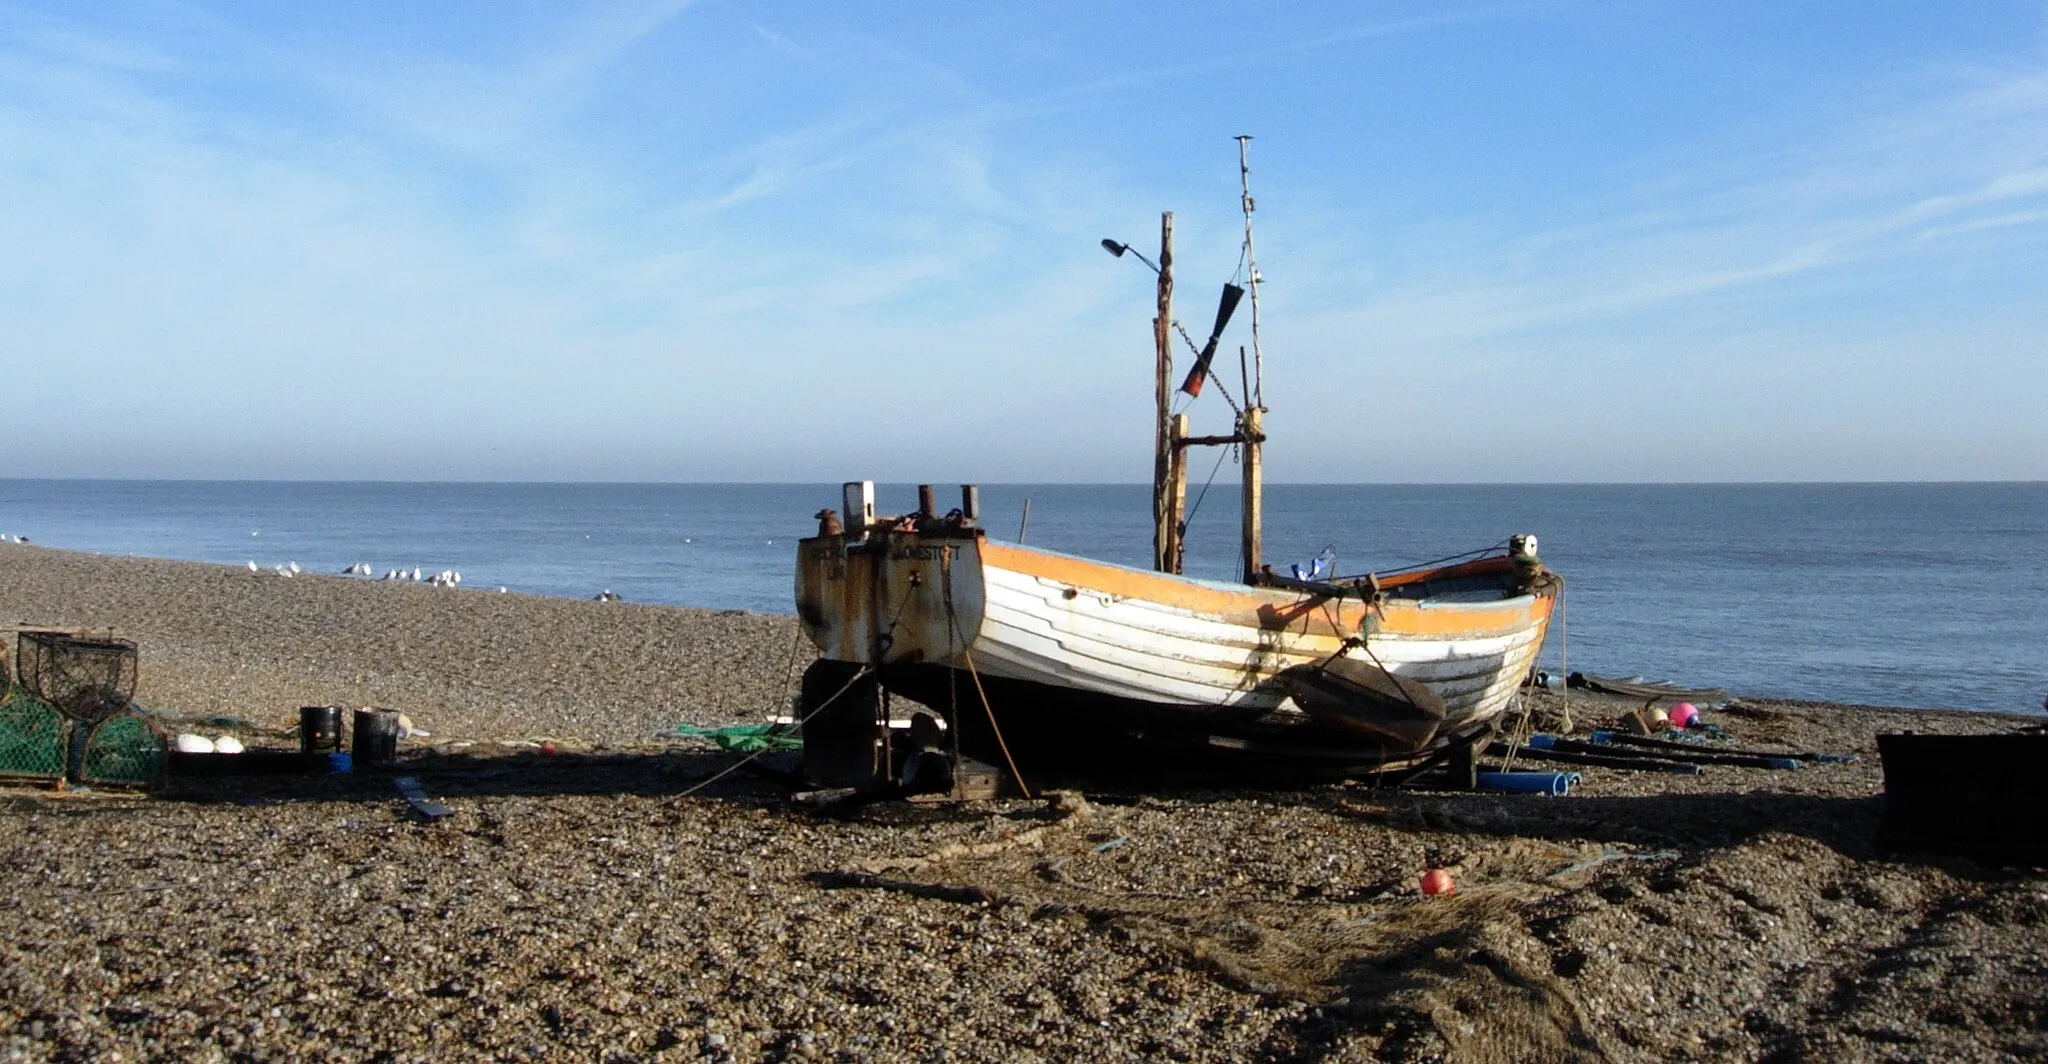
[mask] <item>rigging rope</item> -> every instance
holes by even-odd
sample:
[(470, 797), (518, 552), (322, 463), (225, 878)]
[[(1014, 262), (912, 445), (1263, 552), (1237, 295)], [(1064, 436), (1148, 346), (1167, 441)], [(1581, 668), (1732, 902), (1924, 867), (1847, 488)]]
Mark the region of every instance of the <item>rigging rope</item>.
[(1197, 496), (1195, 502), (1180, 522), (1179, 532), (1184, 534), (1200, 506), (1216, 476), (1224, 459), (1234, 452), (1235, 448), (1220, 451), (1218, 460)]

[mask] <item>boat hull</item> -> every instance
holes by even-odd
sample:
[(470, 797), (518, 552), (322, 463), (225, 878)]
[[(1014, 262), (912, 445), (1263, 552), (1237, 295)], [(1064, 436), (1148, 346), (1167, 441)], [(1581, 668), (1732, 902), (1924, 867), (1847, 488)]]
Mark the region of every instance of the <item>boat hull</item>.
[[(800, 619), (824, 659), (873, 668), (885, 689), (947, 713), (969, 752), (993, 757), (1005, 744), (1018, 759), (1066, 758), (1084, 747), (1205, 759), (1213, 755), (1350, 767), (1408, 762), (1493, 725), (1508, 706), (1541, 647), (1554, 599), (1554, 581), (1530, 590), (1505, 555), (1389, 579), (1372, 599), (1287, 588), (1228, 584), (1129, 568), (991, 540), (975, 530), (941, 533), (877, 532), (862, 540), (823, 535), (800, 543), (796, 593)], [(1377, 730), (1371, 705), (1350, 722), (1307, 711), (1294, 698), (1306, 674), (1337, 661), (1392, 677), (1389, 693), (1425, 687), (1430, 703)]]

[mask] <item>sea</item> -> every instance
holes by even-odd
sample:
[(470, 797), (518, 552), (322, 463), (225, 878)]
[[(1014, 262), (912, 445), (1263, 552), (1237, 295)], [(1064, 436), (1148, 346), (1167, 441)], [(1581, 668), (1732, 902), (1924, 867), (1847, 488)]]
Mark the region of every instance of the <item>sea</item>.
[[(1340, 574), (1383, 571), (1502, 544), (1515, 532), (1537, 533), (1543, 559), (1567, 580), (1563, 613), (1544, 650), (1543, 668), (1723, 688), (1737, 695), (1927, 708), (2041, 712), (2048, 670), (2048, 482), (1948, 483), (1609, 485), (1268, 485), (1264, 554), (1280, 573), (1328, 549)], [(510, 592), (588, 599), (608, 589), (626, 601), (792, 614), (794, 548), (822, 508), (839, 505), (840, 484), (333, 483), (0, 479), (0, 532), (60, 549), (339, 573), (347, 566), (462, 573), (456, 594)], [(995, 537), (1144, 568), (1151, 561), (1149, 485), (989, 484), (980, 486), (982, 522)], [(1191, 492), (1187, 572), (1227, 580), (1238, 571), (1238, 489), (1221, 483)], [(914, 510), (915, 485), (878, 485), (880, 511)], [(958, 485), (937, 485), (941, 510), (958, 504)]]

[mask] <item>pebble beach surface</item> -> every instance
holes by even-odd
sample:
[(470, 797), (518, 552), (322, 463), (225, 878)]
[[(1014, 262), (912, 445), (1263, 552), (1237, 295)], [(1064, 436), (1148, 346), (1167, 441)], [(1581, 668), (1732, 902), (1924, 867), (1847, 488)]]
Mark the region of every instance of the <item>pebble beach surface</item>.
[[(0, 788), (0, 890), (11, 900), (0, 956), (0, 1059), (43, 1060), (1668, 1060), (2005, 1060), (2048, 1056), (2048, 875), (1957, 858), (1886, 854), (1875, 847), (1883, 783), (1872, 736), (1881, 731), (1988, 732), (2017, 728), (2019, 718), (1747, 699), (1707, 716), (1747, 746), (1862, 754), (1862, 762), (1776, 771), (1715, 766), (1691, 778), (1592, 768), (1570, 798), (1377, 789), (1365, 782), (1280, 791), (1132, 790), (1098, 780), (1036, 801), (878, 805), (830, 817), (796, 808), (770, 779), (726, 770), (734, 756), (665, 734), (676, 725), (759, 721), (782, 711), (807, 658), (792, 619), (379, 583), (0, 545), (0, 614), (27, 625), (111, 629), (141, 645), (140, 703), (188, 722), (227, 717), (249, 745), (286, 746), (301, 704), (377, 705), (404, 711), (431, 735), (404, 746), (404, 768), (454, 815), (423, 823), (378, 775), (176, 780), (150, 793)], [(1575, 695), (1568, 712), (1582, 728), (1627, 708)], [(1417, 876), (1432, 865), (1450, 869), (1456, 893), (1423, 899)]]

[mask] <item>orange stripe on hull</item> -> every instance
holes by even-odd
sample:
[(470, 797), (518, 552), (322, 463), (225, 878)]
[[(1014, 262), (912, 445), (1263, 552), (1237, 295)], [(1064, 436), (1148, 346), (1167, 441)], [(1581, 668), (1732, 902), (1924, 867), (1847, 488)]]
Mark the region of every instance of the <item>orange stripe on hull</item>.
[[(1087, 592), (1154, 602), (1246, 628), (1343, 639), (1361, 631), (1369, 608), (1362, 600), (1325, 598), (1297, 590), (1253, 587), (1228, 588), (1189, 579), (1034, 550), (984, 539), (981, 543), (982, 565), (1031, 576)], [(1372, 629), (1377, 636), (1443, 638), (1476, 636), (1516, 629), (1550, 613), (1554, 596), (1542, 593), (1532, 601), (1510, 600), (1499, 603), (1423, 603), (1395, 598), (1381, 602)], [(1512, 568), (1505, 559), (1485, 559), (1479, 562), (1410, 574), (1383, 582), (1383, 586), (1396, 586), (1440, 575), (1504, 572)]]

